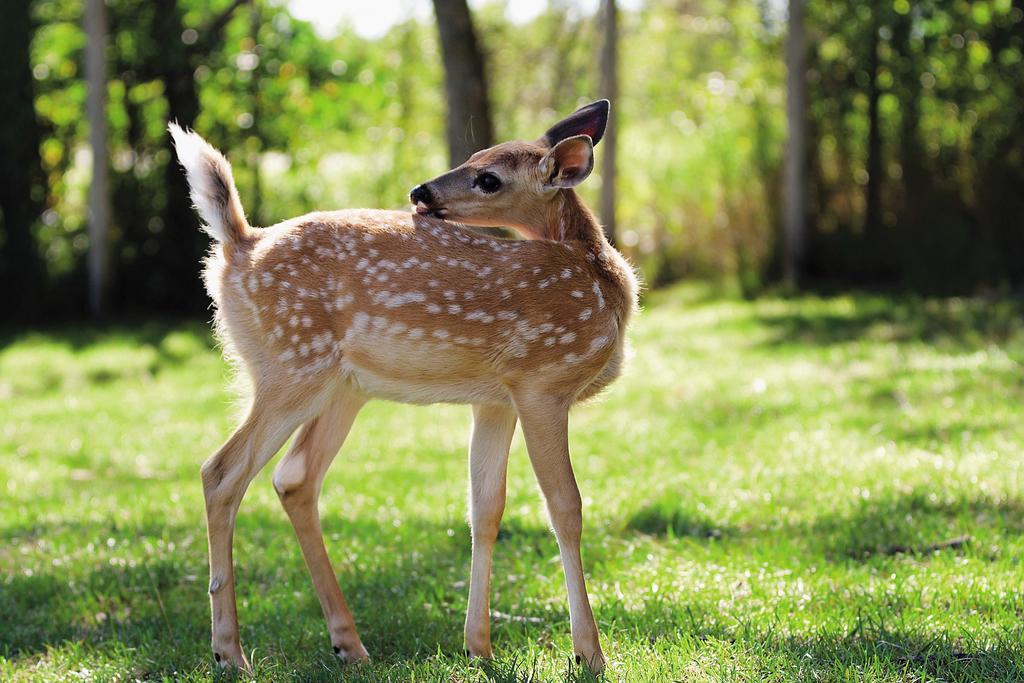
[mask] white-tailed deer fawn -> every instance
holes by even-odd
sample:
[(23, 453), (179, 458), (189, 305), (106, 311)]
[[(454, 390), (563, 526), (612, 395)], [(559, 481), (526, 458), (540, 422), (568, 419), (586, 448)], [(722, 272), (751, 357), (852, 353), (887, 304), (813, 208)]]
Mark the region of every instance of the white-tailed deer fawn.
[[(504, 507), (509, 446), (518, 418), (558, 543), (566, 580), (573, 651), (596, 672), (605, 667), (598, 632), (587, 594), (581, 560), (581, 499), (570, 461), (567, 433), (569, 407), (601, 390), (620, 374), (626, 324), (636, 304), (637, 284), (632, 269), (605, 238), (599, 225), (572, 188), (591, 174), (594, 147), (604, 132), (610, 104), (600, 100), (577, 111), (534, 142), (507, 142), (477, 153), (461, 166), (412, 190), (416, 214), (388, 211), (316, 212), (260, 230), (247, 224), (227, 160), (196, 134), (169, 126), (198, 211), (217, 244), (206, 261), (205, 282), (216, 305), (216, 324), (225, 344), (252, 379), (251, 405), (241, 426), (202, 467), (209, 542), (213, 653), (221, 664), (249, 667), (239, 641), (232, 556), (234, 521), (247, 485), (297, 428), (300, 432), (274, 472), (273, 483), (296, 533), (324, 613), (335, 652), (345, 660), (368, 657), (325, 550), (317, 508), (323, 478), (361, 407), (371, 397), (418, 404), (441, 402), (472, 404), (474, 422), (469, 452), (472, 561), (465, 638), (470, 655), (490, 657), (489, 590), (492, 552)], [(528, 240), (505, 240), (482, 236), (449, 221), (479, 226), (512, 226)]]

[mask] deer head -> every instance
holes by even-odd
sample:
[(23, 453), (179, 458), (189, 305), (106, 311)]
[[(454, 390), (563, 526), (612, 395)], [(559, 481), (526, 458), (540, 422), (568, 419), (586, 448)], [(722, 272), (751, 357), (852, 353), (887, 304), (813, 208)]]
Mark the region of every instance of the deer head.
[(583, 107), (553, 126), (535, 142), (514, 141), (502, 143), (474, 154), (462, 165), (413, 189), (409, 196), (418, 213), (476, 226), (488, 227), (509, 226), (531, 239), (545, 237), (553, 205), (560, 192), (570, 190), (588, 177), (594, 167), (593, 148), (601, 139), (607, 124), (610, 106), (608, 100), (600, 100)]

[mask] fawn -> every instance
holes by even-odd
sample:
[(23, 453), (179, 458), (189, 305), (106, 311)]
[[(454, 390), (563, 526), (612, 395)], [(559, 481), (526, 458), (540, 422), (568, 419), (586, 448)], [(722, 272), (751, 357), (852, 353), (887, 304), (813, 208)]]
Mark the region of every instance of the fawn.
[[(598, 673), (605, 665), (581, 564), (581, 499), (570, 461), (567, 432), (569, 408), (606, 387), (621, 372), (625, 327), (636, 305), (638, 285), (632, 268), (605, 238), (595, 218), (572, 189), (592, 172), (594, 145), (603, 137), (610, 106), (604, 99), (579, 109), (535, 142), (506, 142), (475, 154), (461, 166), (412, 190), (415, 213), (368, 210), (315, 212), (260, 230), (247, 224), (227, 160), (197, 134), (168, 126), (206, 231), (217, 241), (205, 263), (204, 282), (216, 306), (216, 327), (225, 347), (251, 378), (252, 395), (246, 418), (228, 440), (201, 468), (208, 525), (213, 653), (220, 665), (250, 668), (239, 641), (232, 556), (233, 533), (238, 506), (251, 480), (297, 428), (299, 433), (273, 474), (273, 484), (293, 526), (322, 607), (335, 653), (347, 662), (368, 657), (330, 563), (322, 537), (317, 504), (324, 476), (364, 403), (372, 397), (417, 404), (447, 402), (473, 405), (473, 426), (469, 450), (472, 559), (464, 642), (470, 656), (491, 657), (489, 595), (492, 553), (505, 504), (508, 448), (518, 419), (556, 536), (568, 593), (572, 643), (576, 657)], [(510, 226), (527, 239), (509, 240), (482, 236), (454, 222), (478, 226)]]

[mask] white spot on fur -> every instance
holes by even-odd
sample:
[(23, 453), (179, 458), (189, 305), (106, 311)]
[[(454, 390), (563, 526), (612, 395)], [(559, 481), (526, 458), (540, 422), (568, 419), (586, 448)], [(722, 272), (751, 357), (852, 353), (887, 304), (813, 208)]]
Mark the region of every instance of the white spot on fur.
[(603, 294), (597, 281), (593, 281), (593, 289), (594, 293), (598, 300), (598, 308), (602, 311), (605, 307), (605, 300)]
[(423, 303), (426, 299), (426, 295), (421, 292), (392, 293), (387, 291), (373, 293), (373, 299), (375, 303), (381, 304), (387, 308), (396, 308), (403, 305), (411, 303)]
[(584, 308), (580, 313), (578, 317), (580, 321), (584, 321), (588, 320), (591, 316), (593, 312), (591, 308)]
[(351, 304), (354, 299), (354, 295), (350, 293), (342, 295), (335, 298), (334, 302), (334, 306), (335, 310), (340, 311), (344, 308)]
[(496, 317), (482, 310), (477, 310), (469, 313), (465, 316), (465, 319), (471, 321), (477, 320), (484, 323), (492, 323)]

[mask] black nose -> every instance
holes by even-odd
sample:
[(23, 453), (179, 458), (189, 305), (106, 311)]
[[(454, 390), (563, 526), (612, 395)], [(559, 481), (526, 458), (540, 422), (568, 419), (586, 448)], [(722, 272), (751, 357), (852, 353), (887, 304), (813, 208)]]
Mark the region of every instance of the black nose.
[(412, 189), (410, 193), (410, 198), (413, 203), (417, 203), (421, 202), (427, 205), (433, 204), (433, 196), (426, 184), (421, 184)]

